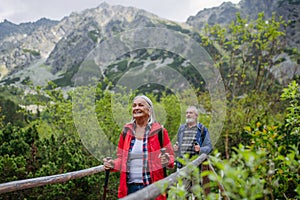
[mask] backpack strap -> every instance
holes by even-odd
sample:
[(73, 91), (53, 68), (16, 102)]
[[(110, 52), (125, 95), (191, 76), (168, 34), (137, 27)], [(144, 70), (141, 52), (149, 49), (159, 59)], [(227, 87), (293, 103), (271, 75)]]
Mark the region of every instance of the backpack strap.
[[(161, 150), (163, 147), (164, 139), (163, 141), (164, 137), (163, 130), (163, 125), (162, 127), (159, 131), (158, 133), (158, 137), (160, 145)], [(163, 166), (164, 177), (168, 176), (167, 175), (166, 168), (166, 166)]]
[(201, 147), (203, 143), (206, 135), (205, 132), (205, 127), (202, 123), (201, 127), (200, 136), (201, 142), (200, 140), (200, 145)]
[(181, 145), (183, 138), (183, 133), (185, 128), (185, 124), (184, 124), (180, 126), (178, 133), (178, 143)]
[(185, 124), (183, 124), (181, 125), (180, 126), (178, 130), (177, 136), (177, 140), (179, 147), (178, 151), (176, 156), (179, 157), (183, 156), (180, 154), (181, 150), (181, 146), (183, 138), (183, 133), (185, 128)]
[(158, 133), (158, 137), (161, 149), (162, 147), (163, 149), (163, 142), (164, 144), (163, 139), (164, 139), (163, 134), (163, 126), (162, 129), (160, 129)]
[(123, 131), (122, 137), (123, 135), (123, 140), (125, 140), (127, 134), (128, 128), (125, 127)]

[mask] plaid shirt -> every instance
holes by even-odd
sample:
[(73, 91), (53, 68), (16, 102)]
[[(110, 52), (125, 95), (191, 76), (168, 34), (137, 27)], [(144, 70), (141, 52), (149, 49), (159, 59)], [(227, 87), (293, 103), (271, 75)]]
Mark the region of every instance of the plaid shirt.
[(190, 158), (196, 154), (194, 150), (194, 144), (196, 141), (197, 126), (194, 126), (190, 128), (187, 126), (186, 126), (183, 134), (183, 138), (181, 148), (181, 155), (188, 154)]
[[(146, 130), (145, 135), (143, 139), (143, 173), (142, 171), (143, 183), (144, 185), (148, 185), (151, 184), (151, 179), (148, 164), (148, 148), (147, 150), (148, 136), (151, 128), (151, 124), (149, 124), (146, 126)], [(129, 151), (130, 152), (131, 152), (135, 142), (135, 137), (133, 137), (130, 144)], [(127, 177), (129, 177), (129, 168), (127, 171)], [(129, 166), (128, 164), (127, 166)], [(135, 124), (134, 125), (135, 127)]]

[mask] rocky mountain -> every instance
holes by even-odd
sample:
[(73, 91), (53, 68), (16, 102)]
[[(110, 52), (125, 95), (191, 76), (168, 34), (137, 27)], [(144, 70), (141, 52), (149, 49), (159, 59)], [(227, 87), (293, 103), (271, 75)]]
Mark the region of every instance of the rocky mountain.
[[(115, 6), (111, 6), (107, 3), (103, 3), (96, 8), (88, 9), (78, 13), (73, 13), (59, 22), (50, 26), (39, 27), (30, 34), (10, 34), (0, 41), (1, 50), (0, 51), (0, 79), (6, 79), (5, 82), (10, 83), (22, 82), (26, 79), (34, 80), (35, 83), (42, 84), (46, 81), (61, 78), (65, 76), (70, 76), (92, 49), (104, 39), (109, 37), (117, 33), (139, 27), (173, 27), (179, 29), (184, 29), (186, 25), (181, 25), (171, 21), (166, 20), (143, 10), (131, 7)], [(36, 77), (37, 73), (41, 77), (37, 78), (42, 81), (39, 82)]]
[[(285, 28), (286, 35), (287, 45), (292, 48), (296, 48), (300, 51), (300, 0), (241, 0), (238, 4), (234, 4), (230, 2), (225, 2), (218, 7), (216, 7), (209, 9), (205, 9), (198, 12), (195, 16), (191, 16), (188, 18), (186, 23), (195, 28), (201, 32), (206, 24), (211, 26), (217, 24), (223, 25), (224, 26), (228, 24), (236, 18), (236, 13), (240, 13), (241, 17), (246, 18), (253, 20), (257, 19), (259, 13), (264, 12), (264, 16), (267, 22), (274, 14), (277, 18), (282, 17), (289, 25)], [(287, 80), (295, 75), (293, 74), (300, 74), (300, 58), (296, 63), (286, 54), (282, 54), (278, 56), (284, 60), (279, 66), (273, 73), (277, 79)]]
[(89, 9), (79, 13), (74, 13), (60, 22), (55, 28), (66, 30), (63, 37), (58, 41), (44, 64), (53, 66), (52, 72), (55, 73), (62, 70), (64, 71), (81, 62), (92, 49), (104, 39), (121, 32), (139, 27), (163, 27), (167, 24), (175, 24), (174, 22), (163, 20), (157, 16), (142, 10), (131, 7), (115, 6), (111, 6), (103, 2), (100, 6), (94, 9)]
[(57, 42), (62, 35), (55, 33), (55, 27), (58, 22), (45, 19), (42, 19), (34, 23), (26, 23), (18, 25), (12, 24), (11, 22), (5, 21), (0, 24), (1, 32), (3, 38), (0, 41), (0, 79), (9, 75), (20, 71), (40, 60), (46, 58), (52, 50), (53, 47)]
[[(242, 0), (237, 4), (226, 2), (218, 7), (201, 10), (196, 16), (192, 16), (188, 18), (186, 23), (181, 24), (161, 18), (144, 10), (138, 9), (132, 7), (112, 6), (106, 3), (102, 3), (98, 7), (85, 10), (81, 12), (75, 12), (60, 21), (54, 21), (46, 19), (42, 19), (36, 22), (17, 25), (7, 21), (0, 23), (0, 78), (2, 84), (23, 83), (30, 81), (37, 85), (42, 85), (51, 80), (56, 80), (63, 86), (71, 85), (73, 76), (88, 53), (104, 40), (123, 31), (134, 29), (140, 27), (162, 27), (178, 31), (187, 34), (193, 35), (193, 31), (201, 31), (206, 22), (211, 25), (218, 23), (219, 24), (227, 24), (232, 21), (235, 17), (236, 12), (240, 12), (244, 16), (255, 18), (259, 12), (264, 11), (267, 17), (271, 16), (273, 12), (281, 14), (287, 19), (291, 20), (293, 24), (289, 28), (289, 35), (291, 45), (299, 47), (299, 17), (298, 15), (300, 0), (291, 0), (287, 1), (279, 0)], [(137, 52), (138, 56), (148, 56), (156, 59), (160, 58), (162, 63), (167, 61), (171, 65), (176, 59), (171, 57), (171, 61), (164, 58), (171, 56), (169, 55), (158, 55), (154, 52), (150, 56), (150, 52)], [(113, 68), (103, 74), (115, 76), (117, 69)], [(120, 61), (120, 66), (125, 64)]]
[(41, 18), (41, 19), (35, 22), (22, 23), (18, 25), (15, 24), (7, 20), (4, 20), (4, 22), (0, 23), (0, 40), (4, 39), (6, 37), (19, 34), (24, 34), (28, 35), (32, 33), (41, 27), (51, 27), (57, 24), (59, 22), (57, 21), (44, 18)]
[(249, 19), (253, 19), (257, 18), (258, 13), (264, 11), (266, 18), (270, 18), (272, 16), (272, 12), (277, 8), (276, 3), (277, 5), (277, 0), (263, 0), (265, 1), (257, 0), (251, 0), (253, 1), (245, 0), (241, 0), (238, 4), (234, 4), (230, 2), (226, 2), (222, 3), (219, 7), (209, 8), (211, 9), (205, 9), (197, 13), (196, 16), (191, 16), (187, 19), (187, 23), (196, 28), (200, 30), (204, 27), (206, 23), (209, 25), (219, 24), (224, 25), (228, 24), (235, 19), (236, 13), (240, 12), (242, 17), (248, 17)]
[(40, 59), (42, 56), (46, 56), (49, 50), (48, 45), (54, 43), (53, 39), (49, 34), (49, 30), (59, 22), (43, 18), (33, 23), (22, 23), (18, 25), (12, 23), (6, 20), (2, 23), (0, 23), (0, 79), (11, 73), (18, 71), (31, 64), (35, 61)]
[(271, 18), (273, 13), (277, 16), (282, 16), (286, 21), (290, 21), (290, 26), (288, 26), (287, 35), (288, 40), (290, 45), (295, 47), (300, 48), (300, 0), (241, 0), (238, 4), (234, 4), (230, 2), (225, 2), (218, 7), (216, 7), (199, 11), (195, 16), (191, 16), (188, 18), (186, 23), (197, 29), (201, 31), (206, 24), (212, 25), (217, 24), (225, 25), (230, 23), (231, 21), (235, 19), (236, 13), (239, 12), (243, 18), (256, 19), (260, 12), (264, 12), (265, 18), (267, 19)]

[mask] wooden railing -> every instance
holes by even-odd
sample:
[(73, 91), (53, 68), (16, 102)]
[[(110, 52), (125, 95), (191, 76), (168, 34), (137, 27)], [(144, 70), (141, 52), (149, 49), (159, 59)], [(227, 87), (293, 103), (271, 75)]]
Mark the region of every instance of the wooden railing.
[(79, 178), (90, 175), (105, 171), (104, 167), (105, 166), (102, 165), (82, 170), (68, 173), (55, 175), (36, 178), (22, 180), (5, 183), (0, 184), (0, 194), (15, 191), (31, 188), (37, 187), (49, 184), (60, 183), (68, 181), (74, 179)]
[(121, 199), (124, 200), (131, 200), (142, 199), (144, 200), (153, 199), (161, 194), (161, 188), (163, 187), (168, 188), (173, 185), (177, 183), (178, 178), (182, 177), (182, 175), (186, 173), (189, 174), (191, 167), (190, 168), (191, 165), (196, 166), (198, 166), (206, 160), (208, 156), (206, 154), (202, 154), (196, 159), (178, 171), (161, 180), (142, 189), (123, 198)]
[[(179, 178), (181, 178), (186, 175), (192, 173), (192, 170), (193, 171), (191, 166), (198, 166), (204, 162), (209, 157), (205, 154), (201, 154), (198, 158), (191, 162), (189, 164), (178, 171), (159, 181), (144, 188), (121, 199), (119, 200), (137, 200), (135, 199), (144, 200), (148, 200), (153, 199), (160, 195), (162, 192), (162, 188), (165, 188), (165, 190), (171, 186), (177, 184)], [(209, 195), (210, 189), (208, 185), (209, 181), (209, 180), (207, 176), (203, 176), (203, 182), (205, 195)], [(219, 189), (223, 199), (225, 200), (229, 200), (224, 189), (224, 188), (221, 183), (218, 183)], [(205, 170), (212, 170), (213, 174), (215, 172), (210, 164), (203, 164), (202, 167), (202, 171)]]
[[(68, 173), (36, 178), (22, 180), (18, 181), (14, 181), (0, 184), (0, 194), (15, 191), (37, 187), (49, 184), (60, 183), (90, 175), (105, 171), (104, 166), (100, 165), (95, 167), (73, 172)], [(179, 178), (182, 178), (184, 175), (192, 173), (191, 166), (198, 166), (208, 159), (208, 156), (205, 154), (201, 154), (198, 158), (191, 162), (186, 166), (176, 172), (173, 173), (167, 177), (138, 191), (121, 199), (124, 200), (133, 200), (137, 199), (142, 200), (153, 199), (158, 196), (167, 189), (171, 186), (177, 184)], [(219, 189), (222, 195), (222, 199), (229, 200), (227, 196), (223, 186), (218, 182)], [(202, 164), (202, 170), (210, 170), (215, 174), (213, 167), (209, 164)], [(209, 181), (208, 177), (203, 177), (203, 185), (205, 186)], [(207, 196), (210, 191), (210, 187), (204, 187), (204, 191)], [(163, 192), (162, 188), (166, 188)]]

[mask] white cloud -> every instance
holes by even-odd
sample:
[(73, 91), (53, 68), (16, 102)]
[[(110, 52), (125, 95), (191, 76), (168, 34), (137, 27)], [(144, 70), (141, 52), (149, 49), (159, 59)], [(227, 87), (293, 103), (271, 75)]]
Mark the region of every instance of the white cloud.
[(16, 21), (21, 20), (22, 20), (22, 18), (26, 13), (28, 11), (28, 7), (25, 3), (24, 5), (24, 1), (20, 0), (9, 0), (11, 1), (0, 0), (0, 20), (2, 21), (5, 19), (15, 19)]

